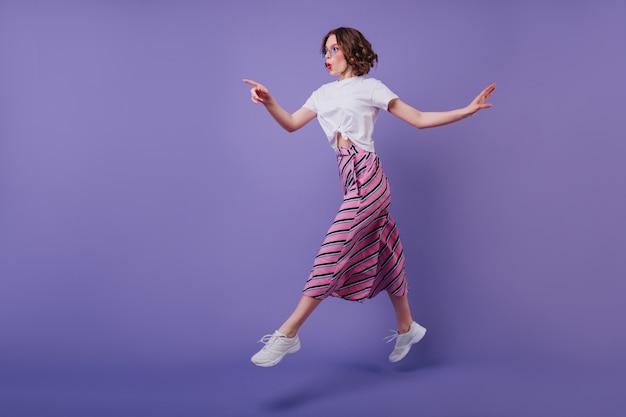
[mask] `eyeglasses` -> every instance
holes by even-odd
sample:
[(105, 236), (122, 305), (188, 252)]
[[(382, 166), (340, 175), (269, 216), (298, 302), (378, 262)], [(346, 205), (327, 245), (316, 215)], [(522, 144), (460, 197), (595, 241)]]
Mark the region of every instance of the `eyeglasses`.
[(325, 57), (328, 53), (332, 59), (337, 53), (341, 51), (341, 50), (337, 44), (333, 45), (329, 48), (324, 48), (322, 51), (322, 56), (324, 56)]

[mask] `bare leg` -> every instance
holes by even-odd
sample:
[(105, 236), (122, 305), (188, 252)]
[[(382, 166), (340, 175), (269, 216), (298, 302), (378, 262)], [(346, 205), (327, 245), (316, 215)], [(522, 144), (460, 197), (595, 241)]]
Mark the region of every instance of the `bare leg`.
[(290, 338), (295, 337), (300, 327), (314, 310), (321, 302), (321, 300), (306, 296), (302, 296), (297, 306), (289, 318), (282, 324), (278, 330), (281, 333)]
[(389, 293), (388, 294), (391, 301), (396, 315), (398, 326), (398, 331), (400, 334), (407, 333), (412, 323), (413, 323), (413, 319), (411, 314), (407, 295), (401, 296), (396, 296)]
[(413, 344), (417, 343), (423, 338), (426, 333), (426, 329), (413, 321), (411, 314), (407, 295), (401, 296), (395, 296), (388, 293), (396, 314), (398, 325), (398, 333), (393, 335), (388, 341), (395, 340), (395, 346), (389, 357), (390, 362), (397, 362), (403, 359), (409, 352)]

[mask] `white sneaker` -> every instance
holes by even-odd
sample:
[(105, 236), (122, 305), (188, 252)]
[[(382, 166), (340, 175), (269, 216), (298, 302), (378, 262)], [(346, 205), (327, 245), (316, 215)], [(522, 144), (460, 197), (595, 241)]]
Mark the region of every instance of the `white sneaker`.
[(388, 343), (395, 340), (395, 348), (389, 356), (389, 360), (392, 362), (397, 362), (404, 358), (408, 353), (412, 345), (418, 343), (424, 336), (427, 330), (414, 321), (410, 327), (408, 333), (399, 334), (396, 330), (393, 335), (386, 337)]
[(301, 347), (298, 335), (292, 338), (289, 338), (283, 334), (277, 331), (273, 332), (275, 333), (263, 336), (258, 342), (266, 345), (251, 358), (252, 363), (261, 367), (270, 367), (279, 363), (286, 354), (297, 352)]

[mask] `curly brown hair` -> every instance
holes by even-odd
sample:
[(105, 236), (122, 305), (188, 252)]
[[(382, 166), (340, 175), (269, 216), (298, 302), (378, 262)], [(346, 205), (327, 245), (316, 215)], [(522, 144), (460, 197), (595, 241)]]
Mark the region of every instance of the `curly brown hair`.
[(340, 27), (330, 31), (324, 38), (322, 43), (321, 50), (322, 54), (325, 54), (326, 48), (326, 42), (331, 35), (336, 35), (337, 42), (348, 63), (353, 70), (356, 76), (360, 76), (368, 74), (378, 60), (378, 56), (374, 52), (370, 43), (358, 30), (347, 27)]

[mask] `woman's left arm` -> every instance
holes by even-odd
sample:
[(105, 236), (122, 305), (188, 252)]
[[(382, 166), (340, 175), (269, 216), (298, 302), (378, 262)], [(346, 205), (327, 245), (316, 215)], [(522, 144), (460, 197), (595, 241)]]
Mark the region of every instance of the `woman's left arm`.
[(470, 116), (483, 109), (492, 107), (492, 103), (486, 103), (486, 101), (497, 87), (495, 83), (485, 88), (470, 104), (463, 108), (449, 111), (439, 112), (423, 112), (416, 109), (397, 98), (390, 101), (388, 107), (388, 111), (399, 118), (415, 127), (420, 129), (440, 126), (456, 122)]

